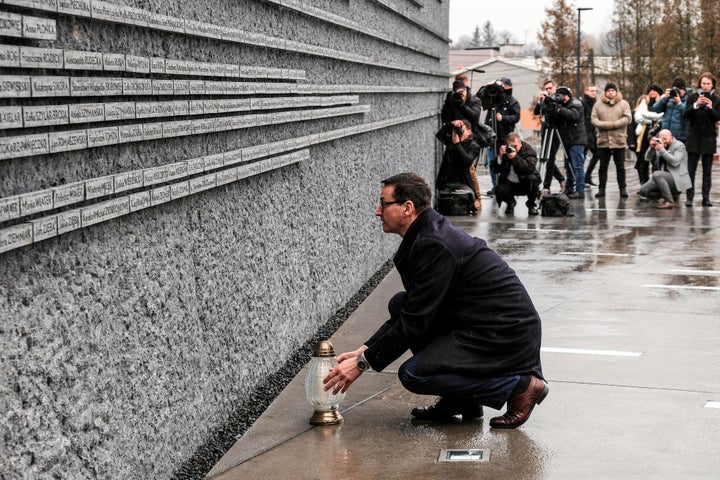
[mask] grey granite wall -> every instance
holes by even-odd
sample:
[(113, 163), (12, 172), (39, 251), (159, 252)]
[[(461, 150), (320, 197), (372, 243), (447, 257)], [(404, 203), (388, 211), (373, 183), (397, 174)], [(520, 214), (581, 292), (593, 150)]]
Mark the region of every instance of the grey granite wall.
[[(392, 254), (400, 239), (384, 236), (374, 215), (381, 178), (410, 169), (432, 180), (435, 171), (437, 115), (447, 83), (447, 42), (436, 32), (447, 32), (447, 1), (296, 1), (208, 0), (129, 1), (4, 0), (0, 5), (4, 52), (30, 48), (61, 49), (67, 61), (47, 68), (4, 58), (0, 81), (23, 77), (93, 77), (254, 82), (258, 85), (286, 81), (288, 88), (227, 96), (196, 93), (75, 97), (71, 91), (49, 97), (13, 95), (13, 86), (0, 95), (0, 113), (27, 112), (35, 107), (118, 102), (324, 97), (323, 86), (340, 85), (367, 111), (276, 122), (285, 112), (302, 110), (283, 107), (233, 113), (237, 115), (270, 114), (259, 124), (227, 129), (194, 130), (184, 135), (151, 136), (69, 151), (19, 155), (0, 151), (0, 217), (0, 297), (0, 478), (128, 478), (169, 478), (239, 403), (317, 330)], [(94, 199), (88, 194), (73, 205), (30, 208), (23, 203), (28, 193), (53, 191), (58, 186), (92, 181), (123, 174), (241, 149), (245, 157), (235, 165), (226, 162), (178, 177), (181, 183), (238, 167), (247, 169), (233, 181), (166, 199), (62, 233), (31, 230), (34, 237), (17, 243), (13, 232), (40, 220), (57, 223), (60, 214), (88, 209), (100, 202), (135, 195), (151, 197), (173, 182), (147, 182), (123, 193), (118, 188)], [(67, 52), (85, 52), (281, 69), (305, 75), (267, 78), (145, 71), (73, 69)], [(5, 121), (0, 132), (0, 147), (27, 136), (151, 124), (147, 119), (112, 120), (107, 112), (105, 118), (62, 124)], [(258, 160), (246, 155), (249, 147), (310, 136), (301, 161), (270, 167), (247, 171)], [(17, 18), (54, 20), (56, 35), (41, 39), (30, 30), (13, 31), (10, 25)], [(159, 28), (160, 16), (226, 27), (229, 36), (202, 34), (203, 28), (187, 22), (183, 32)], [(207, 108), (199, 118), (217, 118)], [(185, 112), (171, 120), (195, 119)], [(294, 152), (289, 142), (282, 152)]]

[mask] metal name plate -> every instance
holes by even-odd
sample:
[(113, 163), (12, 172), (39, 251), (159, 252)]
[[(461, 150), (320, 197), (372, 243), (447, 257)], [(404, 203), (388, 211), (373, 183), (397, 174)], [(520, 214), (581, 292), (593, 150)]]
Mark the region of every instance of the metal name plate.
[(43, 190), (41, 191), (28, 193), (19, 196), (20, 200), (20, 211), (21, 216), (24, 216), (48, 210), (53, 208), (53, 192), (50, 190)]
[(95, 178), (85, 181), (86, 199), (91, 199), (113, 194), (114, 192), (114, 176), (111, 175), (107, 176)]
[(96, 70), (103, 70), (103, 54), (99, 52), (92, 52), (68, 50), (64, 52), (65, 69)]
[(204, 157), (198, 157), (187, 160), (187, 169), (188, 175), (196, 174), (204, 171), (205, 163)]
[(119, 143), (119, 132), (118, 127), (101, 127), (103, 128), (87, 129), (88, 145), (90, 148), (116, 144)]
[(100, 122), (105, 120), (105, 104), (101, 103), (91, 103), (89, 104), (73, 104), (69, 105), (70, 119), (70, 123)]
[(85, 182), (75, 182), (72, 183), (52, 188), (53, 196), (53, 208), (57, 208), (68, 205), (81, 202), (85, 199)]
[(173, 95), (174, 91), (173, 80), (164, 80), (152, 79), (152, 95)]
[(208, 155), (203, 157), (205, 162), (204, 169), (206, 171), (214, 170), (223, 166), (224, 156), (225, 154), (222, 153), (218, 154)]
[(4, 0), (4, 3), (10, 5), (14, 5), (37, 9), (49, 11), (57, 11), (57, 0)]
[(112, 219), (129, 213), (129, 200), (127, 196), (103, 202), (87, 207), (81, 209), (81, 214), (82, 226), (85, 227)]
[(170, 185), (165, 185), (167, 186), (158, 187), (151, 190), (151, 205), (154, 206), (171, 201), (171, 189)]
[(218, 172), (216, 182), (218, 186), (230, 183), (236, 181), (238, 178), (238, 168), (232, 168)]
[(70, 96), (70, 84), (69, 77), (57, 76), (33, 76), (31, 79), (31, 83), (32, 97), (55, 97)]
[(75, 131), (55, 132), (48, 133), (49, 141), (49, 147), (50, 153), (62, 152), (87, 148), (87, 134), (86, 130), (73, 130)]
[(193, 194), (216, 187), (216, 173), (211, 173), (213, 174), (206, 175), (192, 179), (190, 179), (190, 192)]
[(33, 229), (31, 224), (27, 223), (10, 227), (0, 230), (0, 253), (2, 253), (14, 249), (31, 244), (33, 240)]
[(136, 119), (135, 102), (113, 102), (105, 104), (105, 120), (108, 121)]
[(114, 96), (123, 94), (123, 79), (119, 78), (85, 77), (73, 77), (70, 79), (71, 87), (71, 92), (72, 96)]
[(56, 215), (57, 221), (57, 231), (58, 235), (59, 235), (81, 228), (82, 225), (81, 220), (81, 212), (78, 208), (77, 209), (71, 210), (59, 213)]
[(20, 68), (55, 68), (62, 69), (64, 64), (63, 61), (63, 51), (60, 49), (40, 48), (20, 46)]
[(35, 135), (30, 135), (10, 137), (0, 137), (0, 159), (7, 159), (49, 153), (48, 134), (39, 134)]
[(189, 95), (190, 91), (189, 80), (173, 80), (174, 90), (174, 95)]
[(22, 15), (0, 11), (0, 36), (17, 37), (23, 37)]
[(147, 141), (148, 140), (158, 139), (163, 137), (163, 126), (162, 122), (157, 122), (155, 123), (150, 123), (142, 124), (143, 135), (143, 139)]
[(23, 123), (24, 127), (31, 127), (68, 124), (69, 120), (68, 105), (42, 105), (40, 106), (26, 106), (22, 108), (23, 112)]
[(166, 67), (164, 58), (152, 57), (150, 60), (150, 69), (151, 73), (162, 73), (162, 74), (166, 73)]
[(167, 165), (168, 171), (168, 181), (174, 180), (188, 176), (188, 164), (186, 161), (182, 161)]
[(189, 181), (184, 181), (174, 184), (170, 184), (171, 195), (171, 199), (173, 200), (187, 196), (190, 192), (190, 188)]
[(57, 218), (54, 214), (53, 216), (45, 217), (28, 222), (32, 225), (33, 231), (33, 242), (37, 242), (51, 238), (57, 235)]
[(140, 141), (144, 140), (142, 125), (140, 124), (133, 124), (131, 125), (125, 125), (119, 126), (119, 142), (122, 143)]
[(126, 70), (130, 72), (145, 73), (150, 73), (150, 59), (147, 57), (131, 55), (126, 55)]
[(125, 54), (106, 53), (102, 53), (103, 63), (103, 70), (108, 71), (125, 71), (126, 67), (125, 60)]
[(20, 67), (20, 47), (16, 46), (8, 45), (0, 45), (0, 67)]
[(147, 208), (151, 206), (151, 196), (149, 191), (144, 191), (133, 194), (129, 196), (130, 210), (132, 212)]
[(87, 17), (91, 17), (91, 0), (58, 0), (58, 5), (57, 9), (59, 13), (64, 13), (72, 15), (82, 16)]
[(183, 19), (160, 14), (151, 13), (151, 14), (148, 20), (148, 25), (152, 28), (181, 33), (185, 33), (185, 23)]
[(122, 78), (122, 89), (123, 95), (152, 95), (152, 84), (150, 79), (128, 78)]
[(15, 196), (15, 197), (0, 198), (0, 222), (2, 222), (19, 217), (20, 215), (20, 208), (19, 197)]
[(168, 178), (170, 173), (169, 168), (165, 165), (161, 166), (144, 169), (142, 170), (143, 174), (144, 184), (146, 186), (153, 185), (166, 182), (170, 178)]
[(144, 186), (144, 176), (142, 170), (134, 170), (114, 175), (114, 181), (115, 193), (118, 193)]

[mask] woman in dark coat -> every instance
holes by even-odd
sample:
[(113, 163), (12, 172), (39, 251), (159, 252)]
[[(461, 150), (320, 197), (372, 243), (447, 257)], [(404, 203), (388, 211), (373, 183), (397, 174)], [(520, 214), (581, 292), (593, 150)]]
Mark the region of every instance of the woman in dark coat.
[(716, 77), (709, 72), (705, 72), (700, 77), (698, 84), (698, 91), (692, 94), (688, 99), (684, 117), (688, 123), (688, 133), (686, 144), (688, 155), (688, 169), (692, 187), (686, 191), (687, 198), (686, 206), (693, 206), (695, 175), (698, 163), (702, 161), (702, 205), (709, 207), (713, 205), (710, 201), (711, 176), (713, 157), (717, 150), (717, 123), (720, 119), (720, 100), (715, 93)]

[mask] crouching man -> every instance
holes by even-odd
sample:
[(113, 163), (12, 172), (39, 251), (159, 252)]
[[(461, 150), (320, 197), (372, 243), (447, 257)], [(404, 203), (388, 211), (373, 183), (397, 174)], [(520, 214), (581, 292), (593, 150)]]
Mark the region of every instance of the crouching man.
[(654, 172), (649, 180), (641, 186), (638, 193), (641, 199), (661, 198), (657, 208), (662, 209), (671, 209), (675, 207), (677, 199), (681, 192), (691, 188), (691, 183), (688, 171), (688, 154), (684, 143), (675, 139), (669, 129), (659, 131), (657, 138), (651, 138), (648, 150), (645, 155), (645, 161), (658, 165), (659, 169)]
[(498, 183), (495, 190), (495, 197), (499, 207), (503, 201), (507, 204), (505, 213), (512, 216), (516, 203), (515, 196), (527, 196), (526, 203), (529, 215), (539, 215), (535, 202), (539, 195), (540, 176), (536, 168), (537, 160), (537, 155), (534, 149), (527, 143), (521, 140), (518, 134), (513, 132), (507, 136), (506, 143), (499, 148), (499, 156), (491, 162), (491, 168), (494, 172), (499, 174)]
[(338, 355), (338, 364), (323, 380), (326, 390), (344, 393), (365, 370), (381, 371), (409, 349), (414, 355), (400, 367), (398, 374), (404, 387), (416, 394), (441, 396), (434, 405), (414, 408), (411, 413), (417, 420), (448, 421), (459, 415), (468, 420), (482, 417), (484, 404), (498, 410), (507, 403), (507, 413), (491, 420), (490, 425), (495, 428), (517, 428), (528, 419), (534, 407), (547, 396), (549, 388), (543, 379), (540, 360), (541, 321), (526, 290), (513, 270), (482, 240), (469, 235), (431, 208), (431, 188), (422, 178), (412, 173), (402, 173), (383, 180), (379, 206), (374, 213), (381, 219), (384, 233), (396, 233), (403, 239), (393, 260), (406, 290), (396, 294), (389, 302), (390, 318), (358, 349)]

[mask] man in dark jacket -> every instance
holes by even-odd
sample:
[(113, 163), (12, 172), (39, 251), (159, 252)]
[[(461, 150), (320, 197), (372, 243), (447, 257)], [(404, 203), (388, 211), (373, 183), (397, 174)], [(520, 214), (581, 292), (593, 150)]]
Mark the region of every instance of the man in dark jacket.
[(663, 129), (667, 129), (671, 131), (674, 138), (685, 143), (687, 136), (687, 126), (684, 114), (687, 104), (687, 93), (685, 81), (680, 77), (674, 78), (674, 80), (671, 88), (666, 89), (665, 93), (655, 102), (651, 108), (652, 112), (664, 113), (661, 125)]
[[(493, 160), (497, 157), (499, 150), (501, 144), (508, 134), (514, 131), (516, 124), (520, 121), (521, 109), (519, 102), (512, 94), (513, 85), (511, 79), (504, 77), (488, 85), (491, 89), (487, 90), (494, 93), (492, 87), (503, 89), (502, 101), (493, 104), (492, 108), (485, 108), (488, 110), (485, 119), (485, 124), (491, 128), (496, 134), (496, 144), (487, 148), (487, 165), (490, 166)], [(487, 193), (493, 194), (497, 183), (497, 175), (491, 172), (490, 175), (493, 187), (493, 190)], [(479, 96), (482, 104), (482, 95)]]
[(506, 144), (500, 147), (499, 157), (495, 159), (491, 165), (492, 170), (499, 175), (495, 196), (498, 206), (504, 201), (507, 205), (505, 215), (513, 215), (516, 203), (515, 196), (527, 196), (526, 203), (529, 215), (537, 215), (538, 211), (535, 205), (539, 193), (540, 177), (536, 169), (537, 155), (535, 151), (528, 143), (521, 141), (519, 135), (514, 132), (507, 136)]
[(586, 185), (596, 185), (592, 179), (592, 173), (598, 161), (595, 129), (592, 124), (591, 117), (592, 109), (596, 101), (597, 93), (597, 85), (591, 84), (586, 87), (583, 97), (581, 101), (583, 105), (585, 126), (587, 143), (585, 149), (585, 155), (590, 151), (590, 157), (588, 166), (585, 172), (585, 181)]
[(563, 96), (563, 100), (556, 110), (556, 120), (559, 134), (565, 147), (567, 180), (564, 193), (570, 198), (584, 198), (585, 181), (584, 164), (584, 153), (587, 142), (583, 107), (580, 101), (572, 97), (572, 90), (566, 86), (562, 86), (557, 89), (557, 93)]
[(464, 420), (482, 417), (482, 404), (498, 409), (507, 402), (507, 413), (491, 420), (490, 425), (496, 428), (516, 428), (529, 418), (534, 406), (544, 399), (550, 389), (543, 379), (540, 361), (541, 322), (529, 295), (513, 270), (482, 240), (468, 235), (430, 207), (431, 189), (423, 179), (413, 173), (402, 173), (384, 180), (376, 215), (382, 219), (383, 232), (399, 234), (403, 239), (393, 260), (406, 290), (395, 295), (389, 303), (390, 317), (362, 347), (338, 356), (338, 364), (324, 379), (325, 389), (343, 393), (366, 369), (381, 371), (409, 349), (414, 355), (399, 368), (399, 379), (407, 389), (417, 394), (440, 395), (440, 399), (432, 406), (414, 408), (410, 414), (420, 420), (447, 421), (460, 414)]

